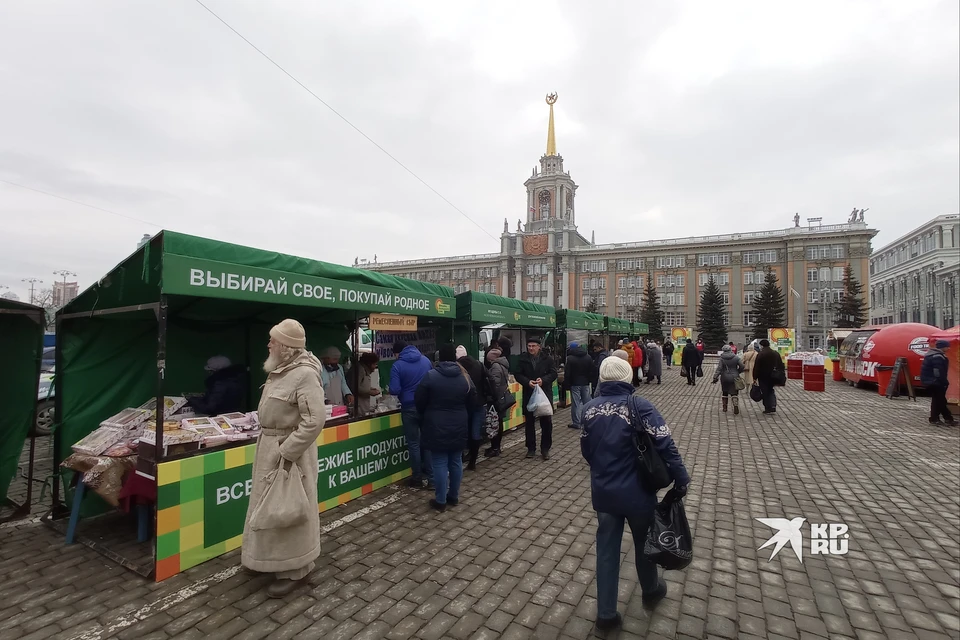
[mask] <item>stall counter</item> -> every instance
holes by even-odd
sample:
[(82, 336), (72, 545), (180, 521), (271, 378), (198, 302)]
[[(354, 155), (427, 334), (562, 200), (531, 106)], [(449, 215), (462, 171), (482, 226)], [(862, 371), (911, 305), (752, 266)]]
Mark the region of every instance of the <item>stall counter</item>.
[[(157, 464), (156, 578), (158, 582), (240, 547), (252, 482), (252, 468), (256, 444), (249, 444)], [(411, 476), (399, 411), (388, 414), (324, 428), (317, 441), (320, 470), (318, 484), (318, 514)], [(521, 386), (512, 382), (509, 388), (517, 400), (504, 424), (504, 431), (522, 426)], [(555, 404), (558, 398), (558, 386), (554, 382), (552, 395)]]
[[(156, 577), (157, 582), (240, 547), (244, 522), (252, 483), (252, 467), (256, 444), (250, 444), (157, 464)], [(411, 475), (399, 411), (325, 428), (317, 441), (320, 469), (318, 486), (319, 514)]]

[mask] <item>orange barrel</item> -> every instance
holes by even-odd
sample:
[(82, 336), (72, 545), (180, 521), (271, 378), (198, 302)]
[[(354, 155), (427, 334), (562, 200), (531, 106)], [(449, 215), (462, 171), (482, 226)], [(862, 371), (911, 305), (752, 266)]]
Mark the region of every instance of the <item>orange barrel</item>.
[(831, 359), (833, 368), (832, 369), (832, 380), (838, 382), (843, 382), (844, 380), (843, 372), (841, 369), (839, 357)]
[(804, 361), (797, 358), (787, 358), (787, 375), (788, 379), (794, 379), (798, 380), (803, 379)]
[(802, 368), (803, 384), (804, 390), (809, 391), (825, 391), (825, 367), (821, 364), (804, 364)]

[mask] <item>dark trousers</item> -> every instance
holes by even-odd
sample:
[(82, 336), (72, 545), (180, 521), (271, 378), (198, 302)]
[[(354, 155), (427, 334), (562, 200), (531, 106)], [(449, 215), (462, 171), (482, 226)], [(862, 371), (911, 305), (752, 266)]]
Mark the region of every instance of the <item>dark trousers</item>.
[(688, 384), (692, 385), (696, 385), (696, 367), (687, 367), (686, 372)]
[(764, 411), (771, 412), (776, 411), (777, 407), (777, 401), (775, 387), (769, 380), (763, 379), (757, 380), (763, 395), (762, 403), (764, 407)]
[[(541, 435), (541, 453), (549, 451), (552, 446), (552, 416), (540, 417)], [(535, 423), (537, 419), (532, 413), (525, 413), (525, 434), (526, 446), (528, 451), (536, 451), (536, 432)]]
[(653, 514), (636, 514), (628, 516), (598, 512), (596, 576), (597, 580), (597, 600), (598, 618), (611, 619), (616, 616), (621, 558), (620, 553), (625, 521), (629, 522), (635, 549), (635, 563), (642, 594), (651, 594), (656, 591), (659, 581), (657, 566), (645, 559), (642, 552), (649, 528), (653, 519)]
[(640, 382), (640, 367), (632, 367), (633, 375), (633, 379), (632, 384), (635, 386), (639, 386)]
[(930, 422), (939, 421), (941, 414), (947, 422), (953, 421), (953, 417), (948, 407), (946, 396), (947, 387), (941, 386), (931, 387), (931, 405)]
[(497, 435), (492, 438), (490, 443), (492, 449), (496, 450), (500, 450), (504, 429), (504, 416), (501, 412), (498, 415), (498, 430)]

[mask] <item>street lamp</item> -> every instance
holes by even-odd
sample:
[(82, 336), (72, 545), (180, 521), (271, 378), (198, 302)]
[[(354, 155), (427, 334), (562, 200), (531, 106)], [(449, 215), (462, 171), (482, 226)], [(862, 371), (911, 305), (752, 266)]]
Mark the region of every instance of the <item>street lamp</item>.
[(66, 299), (66, 282), (68, 276), (76, 277), (77, 274), (67, 270), (59, 270), (53, 272), (53, 275), (57, 275), (63, 277), (62, 288), (60, 292), (60, 299), (58, 304), (54, 301), (54, 306), (61, 307), (66, 304), (65, 297)]
[(42, 280), (35, 278), (26, 278), (21, 280), (23, 282), (29, 284), (29, 296), (30, 304), (34, 304), (35, 298), (34, 291), (35, 293), (35, 285), (44, 283)]

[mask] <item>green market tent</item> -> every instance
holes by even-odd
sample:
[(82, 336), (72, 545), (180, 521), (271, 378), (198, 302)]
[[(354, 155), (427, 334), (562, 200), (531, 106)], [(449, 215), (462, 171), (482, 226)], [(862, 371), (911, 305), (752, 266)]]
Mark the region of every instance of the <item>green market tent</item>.
[(558, 328), (574, 329), (581, 329), (593, 332), (604, 331), (606, 327), (604, 316), (600, 314), (579, 311), (571, 309), (561, 309), (557, 311), (557, 324)]
[(648, 335), (650, 331), (649, 325), (647, 323), (639, 322), (634, 321), (631, 325), (631, 335), (639, 337)]
[[(37, 397), (45, 319), (45, 310), (35, 306), (0, 298), (0, 380), (0, 450), (0, 504), (8, 501), (7, 491), (16, 473), (24, 443), (36, 420)], [(33, 442), (31, 442), (31, 457), (29, 473), (27, 501), (24, 505), (15, 505), (20, 513), (29, 513), (32, 484)]]
[(632, 327), (629, 321), (614, 317), (606, 316), (606, 329), (611, 335), (626, 336), (630, 336)]
[(456, 324), (454, 334), (454, 341), (465, 346), (470, 354), (478, 354), (480, 347), (478, 337), (478, 329), (485, 325), (497, 325), (513, 328), (530, 328), (548, 330), (557, 327), (557, 310), (552, 307), (475, 291), (467, 291), (456, 295)]
[(299, 320), (307, 329), (308, 349), (315, 351), (333, 344), (343, 349), (357, 319), (373, 312), (400, 313), (453, 323), (455, 316), (453, 292), (449, 287), (171, 232), (164, 230), (61, 310), (57, 316), (58, 337), (56, 414), (59, 422), (54, 449), (57, 465), (69, 454), (71, 446), (115, 413), (161, 395), (178, 395), (203, 388), (205, 360), (214, 355), (224, 355), (251, 368), (247, 406), (254, 409), (255, 391), (266, 378), (259, 365), (266, 357), (269, 327), (287, 316)]

